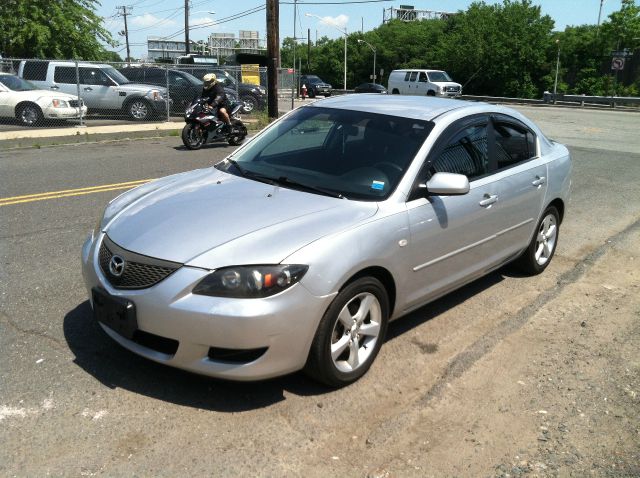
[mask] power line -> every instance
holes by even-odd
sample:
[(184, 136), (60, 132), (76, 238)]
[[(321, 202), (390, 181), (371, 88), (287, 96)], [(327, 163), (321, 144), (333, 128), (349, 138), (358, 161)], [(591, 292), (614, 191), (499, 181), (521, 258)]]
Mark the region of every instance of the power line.
[[(302, 1), (296, 3), (299, 5), (342, 5), (353, 4), (376, 3), (389, 2), (394, 0), (353, 0), (351, 1), (341, 1), (314, 2), (312, 1), (306, 2)], [(280, 1), (279, 4), (293, 4), (296, 2), (288, 1)]]

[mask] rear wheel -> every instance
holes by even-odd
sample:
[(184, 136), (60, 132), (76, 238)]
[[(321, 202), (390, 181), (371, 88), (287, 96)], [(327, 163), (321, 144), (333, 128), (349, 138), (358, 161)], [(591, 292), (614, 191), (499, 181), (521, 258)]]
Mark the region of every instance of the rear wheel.
[(395, 95), (399, 94), (399, 90), (394, 88), (392, 91), (392, 94), (396, 94)]
[(386, 291), (380, 282), (372, 277), (363, 277), (346, 286), (336, 297), (325, 313), (319, 325), (310, 350), (305, 372), (313, 378), (328, 385), (336, 387), (347, 385), (355, 381), (365, 374), (377, 356), (385, 336), (387, 328), (389, 311), (389, 303)]
[(554, 254), (556, 248), (559, 235), (559, 213), (555, 207), (551, 206), (544, 212), (536, 230), (536, 232), (529, 245), (522, 255), (516, 260), (515, 265), (524, 272), (531, 275), (535, 275), (543, 272), (549, 264)]
[(191, 123), (187, 123), (184, 127), (182, 131), (181, 136), (183, 143), (187, 148), (191, 150), (195, 150), (200, 149), (205, 142), (206, 138), (206, 134), (203, 132), (202, 128), (198, 127)]
[(233, 146), (240, 145), (244, 140), (247, 135), (247, 130), (243, 123), (238, 120), (234, 120), (231, 124), (231, 133), (228, 138), (228, 143)]
[(19, 106), (16, 111), (16, 119), (24, 126), (34, 126), (43, 121), (43, 115), (41, 110), (39, 106), (35, 104), (31, 103), (26, 103)]

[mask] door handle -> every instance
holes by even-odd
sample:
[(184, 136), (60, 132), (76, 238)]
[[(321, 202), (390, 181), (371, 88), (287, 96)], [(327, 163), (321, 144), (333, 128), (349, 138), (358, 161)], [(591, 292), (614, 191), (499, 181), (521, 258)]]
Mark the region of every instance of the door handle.
[(491, 195), (487, 193), (483, 195), (485, 199), (484, 199), (479, 202), (479, 205), (483, 207), (487, 207), (497, 202), (498, 200), (498, 196), (496, 195)]
[(94, 89), (90, 87), (85, 87), (84, 90), (87, 91), (91, 91)]
[(532, 183), (532, 185), (537, 187), (542, 185), (545, 184), (546, 180), (547, 179), (543, 176), (536, 176), (536, 181), (535, 179)]

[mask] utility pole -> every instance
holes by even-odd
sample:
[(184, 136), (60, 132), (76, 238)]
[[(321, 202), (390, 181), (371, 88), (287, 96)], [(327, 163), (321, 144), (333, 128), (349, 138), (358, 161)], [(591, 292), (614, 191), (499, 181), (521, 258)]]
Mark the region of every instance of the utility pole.
[(132, 9), (132, 7), (122, 6), (118, 6), (117, 9), (123, 11), (119, 14), (124, 17), (124, 33), (126, 44), (126, 61), (130, 63), (130, 48), (129, 44), (128, 33), (127, 16), (131, 12), (127, 12), (127, 8)]
[(278, 83), (277, 70), (279, 66), (279, 59), (280, 55), (279, 48), (279, 4), (278, 0), (266, 0), (267, 46), (267, 52), (268, 62), (267, 66), (268, 98), (268, 115), (270, 119), (274, 119), (278, 117)]
[(297, 0), (294, 0), (294, 27), (293, 50), (293, 80), (291, 102), (291, 109), (295, 108), (294, 107), (294, 99), (297, 95), (296, 96), (297, 90), (297, 83), (296, 76), (297, 78), (296, 65), (296, 47), (297, 39), (296, 24), (297, 16), (296, 18), (297, 12)]
[(310, 32), (310, 28), (308, 28), (307, 37), (307, 68), (306, 73), (309, 74), (311, 70), (310, 69), (310, 55), (311, 45)]
[(597, 23), (596, 36), (597, 37), (599, 33), (599, 29), (601, 20), (602, 7), (603, 7), (604, 0), (600, 0), (600, 5), (598, 19)]
[(189, 0), (185, 0), (185, 8), (184, 6), (185, 12), (185, 21), (184, 19), (185, 27), (185, 55), (188, 55), (190, 53), (189, 36)]

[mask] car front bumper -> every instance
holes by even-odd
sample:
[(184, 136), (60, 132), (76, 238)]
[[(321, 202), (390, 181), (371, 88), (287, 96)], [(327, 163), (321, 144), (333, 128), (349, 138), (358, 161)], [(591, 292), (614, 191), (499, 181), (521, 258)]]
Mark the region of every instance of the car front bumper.
[[(76, 107), (60, 108), (49, 107), (47, 108), (43, 108), (42, 110), (44, 118), (49, 119), (76, 119), (80, 117), (80, 109)], [(82, 106), (82, 116), (86, 116), (88, 108), (86, 106)]]
[[(208, 376), (234, 380), (258, 380), (286, 374), (304, 368), (312, 340), (321, 318), (334, 296), (316, 297), (299, 283), (279, 294), (264, 299), (234, 299), (194, 295), (190, 290), (211, 271), (184, 266), (154, 286), (140, 290), (113, 289), (100, 269), (98, 262), (98, 249), (104, 235), (100, 234), (97, 238), (88, 237), (82, 249), (82, 268), (85, 284), (91, 297), (92, 287), (101, 288), (110, 295), (132, 301), (135, 305), (138, 329), (149, 334), (179, 342), (174, 354), (168, 354), (130, 339), (125, 338), (104, 324), (100, 324), (107, 334), (126, 349), (157, 362)], [(254, 360), (248, 362), (219, 360), (210, 358), (211, 347), (234, 350), (267, 349), (264, 353)]]

